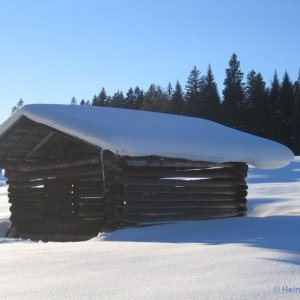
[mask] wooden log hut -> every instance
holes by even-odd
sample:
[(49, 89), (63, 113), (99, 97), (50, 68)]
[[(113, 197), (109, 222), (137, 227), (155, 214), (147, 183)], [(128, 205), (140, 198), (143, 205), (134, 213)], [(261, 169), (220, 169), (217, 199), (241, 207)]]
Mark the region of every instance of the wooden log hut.
[[(84, 240), (95, 236), (102, 231), (108, 231), (129, 226), (137, 226), (185, 220), (193, 220), (241, 216), (246, 215), (246, 204), (247, 186), (245, 180), (248, 168), (246, 161), (229, 161), (225, 162), (207, 161), (152, 154), (144, 155), (128, 155), (109, 148), (102, 140), (100, 144), (87, 137), (87, 131), (78, 137), (72, 126), (57, 125), (61, 119), (55, 119), (50, 112), (54, 108), (65, 111), (66, 115), (71, 108), (80, 114), (84, 113), (84, 108), (80, 107), (41, 105), (31, 105), (22, 109), (0, 126), (0, 167), (4, 169), (7, 180), (12, 223), (6, 236), (46, 240)], [(103, 108), (90, 108), (89, 110), (106, 110)], [(164, 114), (155, 114), (164, 119)], [(71, 123), (76, 121), (73, 114)], [(120, 108), (113, 111), (121, 112)], [(44, 112), (49, 118), (43, 117)], [(125, 114), (129, 111), (123, 110)]]

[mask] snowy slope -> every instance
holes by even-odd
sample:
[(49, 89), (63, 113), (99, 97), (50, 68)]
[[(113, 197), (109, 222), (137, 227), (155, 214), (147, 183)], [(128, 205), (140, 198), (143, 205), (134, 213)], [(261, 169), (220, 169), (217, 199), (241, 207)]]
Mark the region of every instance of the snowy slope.
[[(0, 238), (0, 299), (156, 299), (300, 299), (300, 241), (299, 237), (300, 219), (300, 159), (298, 158), (287, 167), (279, 170), (264, 171), (251, 168), (249, 179), (249, 204), (250, 210), (249, 217), (176, 223), (151, 227), (120, 230), (110, 234), (101, 234), (96, 238), (86, 242), (72, 243), (38, 243), (27, 241)], [(7, 207), (6, 188), (2, 185), (0, 189), (0, 222), (6, 219), (8, 215)]]
[(123, 155), (136, 156), (156, 155), (166, 157), (180, 158), (203, 161), (218, 162), (246, 162), (263, 169), (281, 167), (287, 165), (294, 157), (293, 153), (286, 147), (275, 142), (237, 131), (213, 122), (203, 119), (142, 111), (102, 107), (67, 105), (42, 105), (28, 105), (19, 110), (0, 126), (0, 136), (23, 115), (36, 122), (44, 124), (100, 147)]

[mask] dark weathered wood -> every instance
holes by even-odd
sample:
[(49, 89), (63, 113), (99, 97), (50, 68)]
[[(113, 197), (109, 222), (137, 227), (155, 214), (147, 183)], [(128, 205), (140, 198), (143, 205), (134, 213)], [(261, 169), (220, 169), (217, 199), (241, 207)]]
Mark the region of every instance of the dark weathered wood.
[(82, 166), (74, 167), (59, 169), (53, 169), (45, 171), (24, 172), (22, 173), (8, 173), (7, 175), (9, 179), (9, 180), (13, 180), (15, 181), (19, 180), (23, 180), (42, 179), (52, 177), (61, 178), (66, 177), (70, 179), (78, 178), (84, 176), (96, 176), (100, 174), (101, 174), (101, 170), (97, 164), (89, 166)]
[(177, 187), (175, 186), (196, 187), (205, 187), (222, 188), (240, 186), (246, 186), (245, 181), (229, 180), (225, 180), (221, 181), (211, 179), (195, 180), (190, 180), (170, 179), (120, 179), (115, 181), (118, 183), (123, 184), (126, 186), (147, 186), (156, 187), (160, 186), (163, 187), (168, 186), (172, 186)]
[(25, 155), (25, 159), (31, 156), (32, 155), (41, 147), (54, 135), (54, 132), (51, 132), (49, 133), (37, 144)]
[(236, 169), (230, 168), (203, 169), (195, 169), (191, 170), (183, 169), (179, 170), (167, 167), (161, 168), (154, 167), (152, 168), (142, 168), (128, 169), (125, 173), (125, 177), (132, 177), (133, 180), (138, 180), (138, 178), (148, 177), (161, 178), (168, 177), (166, 178), (173, 177), (198, 178), (227, 178), (235, 180), (239, 178), (244, 178), (246, 174), (243, 170)]
[(173, 211), (171, 210), (185, 211), (189, 211), (198, 210), (202, 211), (209, 208), (213, 208), (222, 210), (223, 209), (228, 209), (242, 207), (246, 207), (244, 203), (233, 201), (224, 201), (226, 202), (218, 201), (213, 202), (209, 201), (202, 201), (200, 202), (175, 202), (171, 203), (167, 202), (166, 203), (160, 202), (156, 202), (155, 204), (151, 203), (139, 202), (127, 202), (123, 207), (124, 213), (131, 211), (131, 212), (135, 211), (137, 213), (142, 213), (148, 211), (154, 212), (159, 211), (163, 212), (167, 214)]
[(181, 159), (175, 159), (155, 157), (124, 157), (123, 159), (122, 157), (123, 166), (126, 167), (162, 167), (185, 168), (200, 168), (221, 167), (232, 167), (236, 164), (234, 163), (215, 163), (205, 162), (193, 161)]
[(125, 192), (124, 195), (121, 195), (120, 199), (123, 199), (125, 201), (130, 201), (149, 202), (156, 206), (155, 202), (172, 202), (181, 201), (185, 202), (194, 201), (198, 202), (199, 201), (233, 201), (245, 199), (246, 198), (242, 195), (237, 194), (233, 195), (213, 194), (146, 194), (134, 192)]
[(43, 170), (45, 171), (51, 169), (61, 169), (69, 167), (75, 167), (91, 165), (98, 164), (99, 162), (99, 157), (90, 157), (86, 159), (73, 160), (57, 162), (16, 162), (0, 161), (0, 165), (2, 168), (6, 168), (9, 170), (13, 170), (23, 172), (39, 171)]
[(189, 220), (201, 220), (219, 218), (225, 218), (230, 217), (241, 216), (245, 215), (246, 212), (233, 211), (229, 212), (217, 212), (213, 211), (215, 212), (201, 214), (197, 212), (198, 213), (192, 214), (193, 213), (187, 214), (153, 215), (126, 215), (122, 220), (123, 223), (124, 221), (125, 226), (130, 224), (141, 225), (149, 223), (155, 223), (169, 222)]
[(15, 143), (14, 142), (13, 148), (12, 146), (7, 154), (7, 156), (10, 156), (14, 151), (15, 150), (30, 137), (39, 130), (36, 128), (32, 128)]
[(158, 186), (130, 186), (126, 187), (126, 192), (138, 192), (149, 193), (172, 194), (194, 194), (205, 195), (209, 194), (216, 195), (234, 195), (238, 194), (243, 193), (247, 194), (245, 187), (238, 186), (228, 187), (219, 188), (219, 189), (212, 187), (178, 187), (168, 186), (162, 187)]

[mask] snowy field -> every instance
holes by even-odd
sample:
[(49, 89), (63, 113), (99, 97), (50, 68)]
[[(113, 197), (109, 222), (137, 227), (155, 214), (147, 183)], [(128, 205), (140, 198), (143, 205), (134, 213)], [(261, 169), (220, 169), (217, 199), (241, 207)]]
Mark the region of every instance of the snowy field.
[(279, 170), (263, 171), (251, 168), (248, 179), (249, 187), (248, 205), (249, 209), (248, 217), (203, 221), (183, 222), (137, 229), (120, 230), (110, 234), (101, 234), (96, 238), (86, 242), (68, 243), (47, 243), (3, 238), (8, 225), (9, 213), (4, 179), (0, 179), (0, 299), (161, 299), (300, 299), (300, 156), (287, 167)]

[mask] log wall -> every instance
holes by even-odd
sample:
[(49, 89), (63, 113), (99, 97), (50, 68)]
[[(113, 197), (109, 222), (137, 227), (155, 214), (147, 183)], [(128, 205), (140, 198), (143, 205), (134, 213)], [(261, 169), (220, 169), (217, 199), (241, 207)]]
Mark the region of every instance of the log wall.
[(246, 214), (246, 204), (247, 186), (245, 180), (247, 173), (247, 165), (243, 163), (228, 163), (220, 164), (154, 157), (134, 158), (116, 156), (109, 151), (99, 152), (97, 158), (93, 157), (86, 160), (48, 164), (19, 164), (18, 169), (6, 169), (9, 187), (8, 194), (11, 205), (11, 215), (12, 227), (8, 236), (47, 240), (83, 240), (95, 236), (101, 231), (107, 231), (130, 226), (141, 226), (160, 223), (187, 220), (193, 220), (241, 216)]
[(10, 205), (12, 226), (7, 236), (47, 240), (79, 240), (88, 238), (96, 235), (106, 222), (105, 201), (103, 195), (103, 186), (102, 167), (99, 159), (99, 163), (70, 167), (44, 169), (44, 170), (22, 172), (18, 171), (6, 170), (7, 183), (9, 183), (8, 194)]
[(246, 164), (242, 163), (229, 163), (219, 164), (152, 157), (145, 158), (125, 158), (122, 160), (123, 172), (121, 176), (115, 180), (122, 192), (120, 196), (123, 204), (120, 214), (119, 222), (124, 226), (140, 225), (152, 223), (156, 223), (185, 220), (193, 220), (239, 216), (244, 216), (247, 210), (246, 205), (247, 186), (245, 180), (248, 168)]

